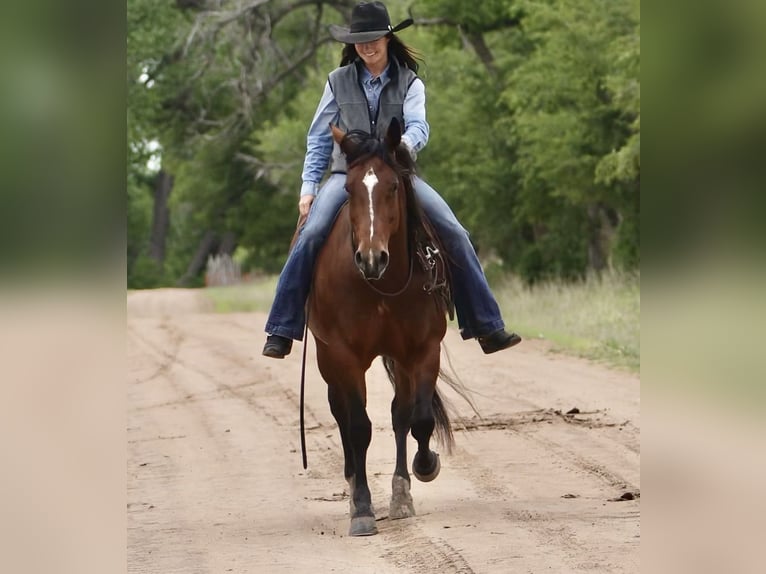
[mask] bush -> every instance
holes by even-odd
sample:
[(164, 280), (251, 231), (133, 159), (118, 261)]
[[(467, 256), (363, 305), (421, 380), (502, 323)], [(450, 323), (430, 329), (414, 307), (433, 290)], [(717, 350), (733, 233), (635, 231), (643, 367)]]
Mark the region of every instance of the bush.
[(153, 259), (142, 253), (128, 270), (128, 289), (145, 289), (161, 287), (165, 284), (165, 275), (161, 266)]

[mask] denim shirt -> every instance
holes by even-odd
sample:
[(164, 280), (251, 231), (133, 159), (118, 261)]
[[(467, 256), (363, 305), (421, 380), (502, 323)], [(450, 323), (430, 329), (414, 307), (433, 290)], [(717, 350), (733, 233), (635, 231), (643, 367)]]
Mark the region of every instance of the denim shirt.
[[(330, 123), (337, 124), (339, 113), (338, 107), (328, 81), (325, 85), (324, 91), (309, 129), (307, 139), (307, 148), (302, 176), (301, 195), (315, 195), (322, 177), (327, 169), (332, 154), (333, 140), (329, 127)], [(426, 120), (425, 99), (425, 88), (423, 82), (418, 78), (410, 85), (403, 104), (403, 117), (406, 128), (401, 140), (412, 152), (418, 152), (426, 145), (429, 135), (429, 126)], [(381, 91), (389, 80), (388, 65), (378, 78), (374, 78), (366, 67), (361, 66), (362, 72), (361, 81), (372, 115), (376, 115)]]

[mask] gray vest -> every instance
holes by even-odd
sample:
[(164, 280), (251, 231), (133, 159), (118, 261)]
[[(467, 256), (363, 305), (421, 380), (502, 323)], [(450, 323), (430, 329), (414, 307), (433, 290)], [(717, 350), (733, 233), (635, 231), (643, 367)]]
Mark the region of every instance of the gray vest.
[[(369, 112), (369, 105), (364, 92), (359, 75), (360, 62), (352, 63), (337, 69), (330, 73), (328, 81), (339, 109), (339, 118), (338, 127), (344, 131), (362, 130), (382, 138), (392, 118), (397, 118), (402, 126), (402, 132), (406, 129), (403, 119), (403, 104), (410, 85), (418, 76), (408, 68), (399, 65), (395, 58), (390, 58), (388, 81), (381, 91), (377, 116)], [(334, 143), (330, 170), (334, 173), (346, 173), (346, 160), (338, 144)]]

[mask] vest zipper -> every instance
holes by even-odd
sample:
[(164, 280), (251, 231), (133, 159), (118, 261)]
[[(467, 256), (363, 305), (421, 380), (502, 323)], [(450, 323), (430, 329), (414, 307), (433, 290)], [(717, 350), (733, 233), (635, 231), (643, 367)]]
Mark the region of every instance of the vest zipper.
[(370, 126), (370, 134), (374, 136), (375, 134), (375, 125), (377, 118), (377, 113), (380, 107), (380, 102), (378, 102), (378, 110), (377, 110), (374, 118), (371, 110), (370, 109), (370, 102), (367, 97), (366, 92), (359, 73), (359, 67), (357, 66), (356, 74), (357, 78), (357, 83), (360, 90), (367, 104), (368, 119)]
[(378, 101), (378, 105), (374, 117), (370, 108), (370, 103), (367, 97), (359, 72), (359, 66), (356, 67), (356, 75), (357, 83), (365, 100), (367, 103), (368, 116), (370, 124), (370, 134), (375, 137), (376, 133), (376, 128), (380, 110), (380, 105), (384, 90), (392, 83), (390, 76), (386, 85), (382, 86)]

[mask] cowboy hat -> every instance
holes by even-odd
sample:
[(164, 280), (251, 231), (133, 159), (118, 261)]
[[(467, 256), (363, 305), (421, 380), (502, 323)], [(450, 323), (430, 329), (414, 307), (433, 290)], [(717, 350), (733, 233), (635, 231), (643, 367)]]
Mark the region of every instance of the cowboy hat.
[(350, 28), (333, 25), (329, 27), (330, 33), (335, 40), (348, 44), (354, 44), (372, 42), (391, 33), (397, 32), (413, 24), (413, 20), (409, 17), (395, 27), (392, 27), (387, 9), (382, 2), (376, 1), (372, 2), (361, 2), (352, 9)]

